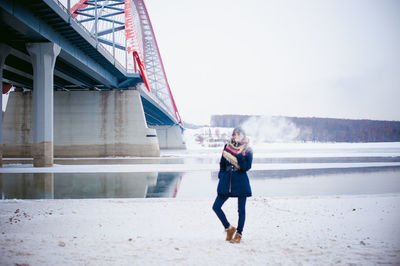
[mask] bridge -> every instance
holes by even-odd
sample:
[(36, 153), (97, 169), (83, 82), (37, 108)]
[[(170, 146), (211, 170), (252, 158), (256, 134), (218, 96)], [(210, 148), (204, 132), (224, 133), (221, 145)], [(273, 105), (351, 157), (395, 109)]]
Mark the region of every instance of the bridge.
[(5, 112), (0, 117), (1, 130), (0, 137), (0, 156), (14, 158), (32, 158), (35, 166), (52, 166), (54, 157), (97, 157), (120, 156), (159, 156), (160, 148), (186, 148), (182, 137), (183, 125), (170, 88), (147, 9), (143, 0), (0, 0), (0, 81), (3, 86), (3, 100), (0, 105)]

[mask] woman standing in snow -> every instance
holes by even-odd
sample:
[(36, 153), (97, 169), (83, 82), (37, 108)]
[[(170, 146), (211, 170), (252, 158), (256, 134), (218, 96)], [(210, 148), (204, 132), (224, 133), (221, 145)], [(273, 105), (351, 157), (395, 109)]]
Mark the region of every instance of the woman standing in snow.
[[(245, 211), (246, 199), (252, 195), (251, 189), (248, 177), (247, 172), (251, 168), (253, 157), (252, 149), (247, 146), (249, 142), (243, 129), (238, 127), (233, 130), (232, 137), (229, 144), (225, 145), (220, 162), (220, 170), (218, 175), (219, 181), (217, 189), (217, 197), (213, 205), (213, 209), (223, 225), (227, 234), (226, 236), (226, 240), (232, 243), (240, 243), (240, 242), (245, 221)], [(221, 208), (222, 206), (229, 197), (238, 197), (238, 226), (236, 228), (230, 224)], [(236, 230), (236, 233), (234, 237), (233, 236)]]

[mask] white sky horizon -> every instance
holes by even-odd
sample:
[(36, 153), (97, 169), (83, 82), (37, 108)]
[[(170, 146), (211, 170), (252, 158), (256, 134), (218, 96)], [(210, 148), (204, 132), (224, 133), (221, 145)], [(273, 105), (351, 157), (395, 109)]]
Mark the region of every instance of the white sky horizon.
[(360, 0), (296, 1), (292, 0), (278, 1), (249, 0), (245, 2), (236, 0), (177, 1), (145, 0), (156, 36), (170, 86), (182, 119), (188, 123), (209, 124), (211, 115), (229, 114), (366, 119), (400, 121), (400, 48), (400, 0)]

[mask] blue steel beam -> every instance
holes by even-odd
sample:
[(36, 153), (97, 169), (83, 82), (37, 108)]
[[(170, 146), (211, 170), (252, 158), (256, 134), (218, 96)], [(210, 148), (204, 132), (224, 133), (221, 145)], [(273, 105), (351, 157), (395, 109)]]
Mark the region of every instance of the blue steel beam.
[(116, 43), (112, 43), (114, 42), (101, 38), (98, 38), (98, 41), (105, 44), (112, 46), (114, 45), (116, 49), (117, 48), (123, 50), (125, 50), (125, 46), (121, 44)]
[[(120, 1), (119, 3), (110, 4), (106, 4), (108, 5), (103, 7), (109, 9), (110, 9), (118, 11), (124, 11), (123, 9), (116, 7), (113, 6), (120, 5), (121, 5)], [(95, 10), (95, 7), (91, 7), (89, 8), (79, 9), (81, 10), (77, 11), (78, 12), (76, 13), (81, 12), (84, 11), (82, 12), (88, 11)]]
[[(76, 14), (79, 15), (85, 16), (91, 18), (93, 18), (94, 20), (95, 16), (93, 15), (77, 11)], [(83, 20), (78, 21), (82, 23)]]
[(118, 15), (124, 14), (124, 10), (120, 10), (120, 11), (114, 13), (110, 13), (105, 15), (100, 16), (102, 17), (105, 18), (103, 17), (108, 17)]
[(102, 31), (98, 32), (97, 35), (100, 36), (112, 33), (112, 32), (116, 32), (122, 30), (126, 29), (125, 28), (125, 26), (119, 26), (121, 27), (116, 27), (113, 29), (109, 29)]
[(172, 125), (176, 124), (172, 119), (163, 112), (147, 99), (142, 96), (142, 102), (145, 114), (146, 120), (148, 125), (152, 126), (153, 125)]
[[(81, 9), (75, 12), (77, 14), (88, 16), (90, 16), (91, 15), (84, 12), (89, 11), (91, 11), (97, 9), (94, 7), (89, 7), (91, 8), (87, 8)], [(119, 8), (115, 7), (110, 7), (108, 4), (107, 6), (103, 6), (104, 9), (109, 9), (113, 10), (124, 13), (124, 9)], [(116, 5), (121, 5), (121, 3), (116, 3), (118, 4), (113, 4)], [(106, 14), (108, 15), (104, 15), (104, 16), (108, 16), (111, 14)], [(116, 13), (112, 14), (111, 15), (111, 16), (115, 14)]]

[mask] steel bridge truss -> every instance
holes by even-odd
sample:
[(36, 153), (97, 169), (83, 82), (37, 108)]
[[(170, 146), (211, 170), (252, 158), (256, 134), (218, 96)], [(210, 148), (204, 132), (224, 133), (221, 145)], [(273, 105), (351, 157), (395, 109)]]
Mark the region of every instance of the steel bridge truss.
[[(94, 37), (101, 44), (126, 68), (127, 72), (140, 72), (148, 90), (147, 94), (172, 116), (176, 118), (177, 123), (183, 124), (181, 119), (172, 94), (167, 78), (152, 25), (149, 16), (147, 9), (143, 0), (79, 0), (70, 10), (71, 15), (87, 29)], [(68, 0), (68, 8), (70, 5), (70, 0)]]

